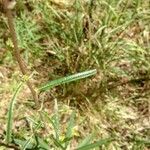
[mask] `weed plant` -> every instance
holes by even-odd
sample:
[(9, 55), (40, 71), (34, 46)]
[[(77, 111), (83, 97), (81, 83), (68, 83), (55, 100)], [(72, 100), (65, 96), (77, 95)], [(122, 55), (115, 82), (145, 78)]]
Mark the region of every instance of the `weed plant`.
[[(149, 99), (150, 95), (149, 91), (150, 59), (150, 27), (149, 23), (150, 17), (150, 2), (147, 0), (143, 1), (139, 0), (92, 0), (82, 1), (78, 0), (70, 1), (61, 1), (57, 0), (51, 1), (31, 0), (24, 2), (18, 0), (16, 11), (16, 28), (18, 36), (19, 44), (22, 54), (32, 69), (41, 70), (39, 74), (39, 79), (36, 75), (34, 78), (38, 81), (39, 92), (45, 93), (42, 103), (43, 106), (40, 110), (44, 119), (42, 122), (36, 112), (29, 106), (23, 105), (24, 109), (29, 109), (30, 115), (24, 117), (28, 125), (24, 130), (22, 126), (16, 133), (11, 124), (16, 123), (10, 114), (8, 118), (9, 123), (6, 125), (11, 125), (7, 130), (6, 137), (8, 146), (18, 145), (23, 149), (85, 149), (126, 149), (141, 150), (149, 149), (150, 145), (149, 123)], [(7, 26), (3, 15), (0, 19), (0, 37), (4, 39), (5, 43), (0, 39), (0, 49), (7, 49), (12, 50), (12, 45), (8, 33), (4, 34)], [(13, 58), (6, 53), (1, 61), (1, 65), (6, 64)], [(46, 104), (46, 99), (53, 101), (54, 107), (50, 109)], [(68, 82), (87, 77), (93, 75), (93, 77), (71, 83)], [(40, 81), (43, 77), (48, 82), (43, 85)], [(86, 70), (89, 70), (82, 74), (75, 74)], [(12, 113), (12, 107), (7, 111)], [(48, 96), (52, 96), (52, 100), (48, 98)], [(25, 101), (27, 97), (21, 98)], [(96, 68), (97, 73), (92, 69)], [(37, 65), (37, 62), (42, 63)], [(58, 79), (56, 77), (63, 77)], [(55, 80), (49, 82), (51, 79)], [(2, 87), (6, 85), (2, 84)]]

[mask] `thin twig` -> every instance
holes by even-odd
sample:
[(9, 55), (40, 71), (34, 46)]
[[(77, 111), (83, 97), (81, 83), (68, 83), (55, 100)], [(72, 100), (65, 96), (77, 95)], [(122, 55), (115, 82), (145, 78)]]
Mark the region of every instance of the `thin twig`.
[[(9, 1), (11, 0), (4, 0), (4, 7), (6, 14), (7, 20), (8, 18), (8, 23), (10, 31), (11, 37), (12, 37), (12, 41), (14, 46), (14, 50), (13, 52), (14, 56), (16, 59), (19, 65), (21, 71), (23, 75), (28, 75), (28, 72), (25, 61), (22, 58), (20, 54), (18, 46), (18, 42), (16, 33), (13, 19), (12, 10), (14, 8), (13, 4), (14, 6), (15, 2), (14, 0)], [(38, 107), (39, 107), (38, 97), (37, 93), (34, 89), (32, 84), (28, 79), (27, 84), (31, 92), (37, 108)]]

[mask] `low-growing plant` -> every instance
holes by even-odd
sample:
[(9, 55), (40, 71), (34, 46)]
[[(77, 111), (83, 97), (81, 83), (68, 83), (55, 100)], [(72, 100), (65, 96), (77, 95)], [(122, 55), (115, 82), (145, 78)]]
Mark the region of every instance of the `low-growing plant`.
[[(33, 132), (28, 139), (18, 139), (14, 137), (13, 136), (13, 125), (13, 119), (17, 95), (19, 91), (23, 85), (24, 82), (21, 82), (18, 86), (11, 101), (8, 111), (7, 127), (6, 134), (6, 140), (7, 144), (4, 145), (7, 147), (17, 147), (17, 144), (22, 150), (29, 149), (43, 149), (48, 150), (53, 148), (57, 149), (68, 150), (66, 149), (82, 150), (86, 150), (91, 149), (105, 145), (109, 144), (113, 139), (111, 138), (104, 139), (98, 140), (96, 141), (94, 140), (94, 136), (90, 135), (78, 144), (79, 145), (71, 149), (71, 143), (73, 140), (74, 136), (75, 118), (75, 111), (71, 112), (70, 118), (67, 124), (68, 124), (65, 135), (64, 136), (62, 140), (61, 135), (61, 123), (60, 118), (59, 109), (56, 99), (55, 102), (55, 111), (52, 117), (49, 116), (49, 114), (41, 109), (40, 111), (42, 116), (42, 121), (39, 122), (41, 123), (33, 123)], [(92, 70), (80, 73), (66, 77), (52, 81), (38, 89), (42, 91), (47, 90), (55, 86), (56, 86), (81, 79), (96, 74), (96, 70)], [(47, 123), (52, 125), (52, 130), (54, 130), (54, 136), (53, 134), (48, 136), (47, 138), (49, 138), (51, 142), (47, 142), (47, 139), (43, 139), (36, 131), (42, 129), (42, 127), (46, 122), (47, 121), (49, 122)], [(95, 142), (93, 144), (93, 139)], [(52, 145), (48, 143), (53, 143)]]
[[(0, 17), (0, 32), (0, 37), (4, 37), (4, 41), (0, 39), (0, 50), (7, 49), (12, 50), (4, 55), (0, 63), (5, 65), (9, 63), (8, 68), (16, 65), (11, 54), (15, 46), (15, 53), (13, 53), (20, 65), (23, 74), (29, 76), (28, 69), (34, 60), (35, 69), (40, 69), (39, 77), (35, 76), (38, 85), (37, 89), (32, 86), (32, 82), (28, 80), (21, 83), (17, 88), (10, 103), (8, 110), (7, 124), (5, 142), (0, 142), (0, 144), (8, 148), (21, 149), (82, 149), (132, 149), (142, 149), (149, 148), (148, 129), (149, 129), (147, 119), (149, 115), (149, 79), (150, 67), (149, 58), (150, 54), (149, 33), (150, 29), (149, 22), (149, 1), (133, 0), (84, 0), (86, 1), (75, 0), (74, 2), (67, 0), (47, 0), (43, 1), (39, 0), (31, 0), (25, 1), (17, 0), (16, 14), (11, 11), (12, 17), (16, 17), (15, 22), (15, 26), (12, 26), (12, 18), (8, 18), (9, 23), (5, 22), (4, 16)], [(18, 128), (14, 128), (15, 119), (13, 118), (16, 109), (16, 98), (22, 86), (27, 82), (36, 103), (36, 97), (40, 103), (41, 107), (34, 110), (32, 107), (29, 114), (36, 111), (34, 116), (24, 117), (28, 127), (21, 126), (22, 130), (18, 132)], [(83, 86), (81, 82), (75, 84), (68, 84), (68, 83), (97, 74), (91, 81), (87, 80)], [(71, 108), (68, 112), (67, 120), (64, 124), (64, 114), (62, 114), (62, 108), (67, 102), (67, 106)], [(6, 29), (8, 27), (13, 31), (13, 43), (10, 39)], [(2, 83), (0, 91), (10, 91), (10, 87), (6, 86)], [(39, 82), (46, 76), (49, 79), (53, 80), (43, 84)], [(54, 111), (46, 109), (55, 100)], [(113, 134), (118, 139), (114, 142), (110, 139), (102, 139), (106, 137), (112, 137)], [(82, 123), (75, 120), (82, 118), (82, 113), (85, 119)], [(0, 78), (3, 78), (3, 68), (0, 68)], [(16, 81), (14, 76), (13, 81), (13, 88), (16, 87)], [(99, 140), (95, 140), (96, 135), (103, 138)], [(77, 125), (81, 133), (76, 131)], [(14, 30), (18, 38), (14, 37)], [(76, 109), (81, 111), (79, 115)], [(17, 53), (19, 48), (21, 54)], [(88, 136), (82, 141), (85, 135)], [(18, 40), (18, 45), (14, 42)], [(23, 57), (18, 58), (18, 54)], [(62, 78), (58, 78), (55, 76), (61, 76)], [(62, 86), (58, 89), (56, 86)], [(75, 109), (71, 107), (76, 105)], [(58, 97), (58, 105), (56, 99)], [(27, 68), (25, 67), (27, 61)], [(93, 131), (94, 133), (88, 135)], [(84, 70), (88, 71), (80, 72)]]

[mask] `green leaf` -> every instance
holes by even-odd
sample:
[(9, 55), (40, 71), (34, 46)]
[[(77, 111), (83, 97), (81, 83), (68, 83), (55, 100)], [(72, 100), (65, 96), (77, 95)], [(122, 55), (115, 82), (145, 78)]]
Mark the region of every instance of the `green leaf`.
[[(27, 140), (14, 139), (14, 143), (20, 146), (21, 147), (23, 147), (25, 145), (26, 141)], [(27, 149), (33, 149), (35, 145), (36, 144), (30, 143), (29, 143), (26, 148)]]
[(59, 110), (58, 106), (57, 99), (54, 99), (55, 103), (54, 108), (54, 115), (52, 119), (53, 119), (53, 122), (55, 126), (54, 130), (55, 128), (56, 138), (57, 139), (59, 140), (60, 128), (61, 123), (60, 122)]
[(51, 149), (47, 143), (42, 139), (39, 137), (37, 137), (38, 141), (38, 144), (40, 145), (37, 145), (41, 148), (45, 148), (43, 149), (50, 150)]
[(26, 141), (22, 147), (22, 150), (26, 150), (29, 145), (36, 142), (34, 142), (34, 137), (36, 137), (36, 132), (40, 127), (41, 129), (42, 123), (40, 123), (34, 128), (33, 129), (33, 134), (30, 135), (30, 136)]
[[(32, 138), (33, 134), (30, 138), (25, 141), (24, 145), (22, 145), (22, 150), (26, 150), (29, 146), (33, 144), (33, 140), (32, 142), (33, 138), (33, 136)], [(35, 144), (34, 143), (34, 145), (35, 145)]]
[(92, 140), (94, 136), (94, 134), (92, 134), (88, 135), (85, 139), (82, 139), (84, 140), (80, 142), (82, 143), (79, 143), (78, 147), (82, 147), (90, 143)]
[(68, 76), (69, 77), (65, 77), (58, 79), (52, 81), (47, 83), (47, 84), (44, 85), (39, 88), (39, 91), (45, 91), (50, 89), (61, 84), (63, 84), (75, 81), (81, 79), (91, 76), (95, 74), (96, 74), (96, 69), (92, 69), (94, 70), (91, 70), (83, 72)]
[(13, 112), (16, 100), (16, 98), (23, 85), (23, 82), (21, 82), (18, 86), (11, 100), (8, 111), (7, 127), (6, 132), (6, 142), (9, 143), (11, 142), (12, 129), (13, 123), (13, 113), (15, 112)]
[(60, 118), (58, 110), (58, 106), (57, 101), (58, 100), (54, 99), (55, 103), (54, 109), (55, 111), (53, 116), (51, 117), (49, 117), (48, 113), (44, 111), (43, 112), (43, 113), (48, 120), (50, 124), (51, 123), (54, 129), (55, 133), (55, 137), (58, 141), (59, 140), (59, 136), (60, 132), (59, 134), (60, 130)]
[[(65, 139), (70, 139), (73, 135), (72, 136), (73, 130), (73, 129), (75, 122), (75, 112), (73, 111), (70, 117), (70, 119), (68, 123), (67, 131), (66, 132)], [(65, 144), (65, 147), (66, 149), (70, 141), (68, 140)]]
[(62, 150), (66, 150), (65, 149), (61, 143), (60, 141), (53, 137), (55, 136), (51, 135), (50, 137), (53, 141), (56, 146), (61, 148)]
[(59, 128), (58, 121), (59, 123), (58, 119), (58, 115), (57, 118), (55, 113), (52, 119), (49, 117), (47, 112), (43, 112), (43, 113), (48, 120), (51, 125), (52, 123), (53, 129), (54, 127), (55, 135), (56, 139), (59, 139)]
[(103, 145), (109, 144), (112, 140), (113, 139), (108, 138), (110, 139), (106, 139), (100, 140), (94, 143), (90, 144), (80, 147), (79, 147), (75, 150), (89, 150)]
[(71, 140), (73, 138), (71, 137), (69, 138), (64, 138), (62, 142), (61, 140), (61, 143), (65, 143)]

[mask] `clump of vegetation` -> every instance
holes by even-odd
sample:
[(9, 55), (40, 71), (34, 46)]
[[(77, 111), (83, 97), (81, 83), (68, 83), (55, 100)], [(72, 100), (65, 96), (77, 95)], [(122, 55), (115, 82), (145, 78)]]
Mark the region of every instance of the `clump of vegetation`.
[[(88, 149), (149, 149), (150, 145), (149, 123), (150, 107), (149, 99), (150, 69), (149, 61), (150, 51), (150, 40), (149, 9), (150, 5), (148, 1), (134, 0), (110, 0), (82, 0), (65, 0), (61, 1), (57, 0), (50, 1), (30, 0), (24, 1), (18, 0), (15, 9), (15, 25), (18, 41), (18, 45), (21, 55), (30, 70), (34, 72), (30, 75), (21, 77), (18, 71), (18, 67), (11, 53), (14, 48), (11, 38), (9, 35), (8, 25), (4, 13), (0, 18), (0, 40), (0, 52), (1, 56), (0, 79), (1, 79), (0, 96), (2, 100), (0, 107), (1, 112), (0, 121), (8, 127), (2, 126), (0, 130), (1, 139), (0, 144), (4, 147), (19, 149), (77, 149), (81, 150)], [(30, 80), (36, 87), (36, 91), (38, 94), (38, 99), (41, 107), (35, 110), (33, 107), (33, 99), (25, 84)], [(16, 92), (11, 100), (12, 92)], [(82, 81), (77, 79), (87, 78)], [(17, 82), (21, 82), (18, 87)]]

